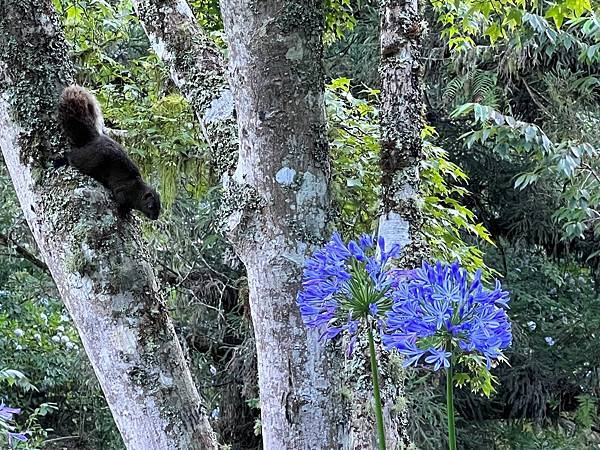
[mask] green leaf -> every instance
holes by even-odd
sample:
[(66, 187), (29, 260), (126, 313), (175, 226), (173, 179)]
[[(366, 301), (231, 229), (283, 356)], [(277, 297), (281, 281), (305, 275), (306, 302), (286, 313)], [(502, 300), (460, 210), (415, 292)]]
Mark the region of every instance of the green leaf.
[(544, 17), (553, 19), (554, 22), (557, 28), (560, 28), (565, 18), (565, 8), (561, 5), (555, 4), (547, 10)]
[(474, 103), (466, 103), (461, 105), (451, 112), (450, 117), (453, 118), (457, 118), (465, 115), (471, 112), (474, 108), (476, 104)]
[(580, 17), (583, 13), (588, 11), (593, 13), (593, 8), (592, 8), (590, 0), (565, 0), (562, 5), (567, 9), (573, 12), (574, 17)]
[[(496, 23), (494, 23), (486, 29), (485, 34), (486, 35), (490, 38), (490, 42), (492, 46), (493, 46), (498, 39), (503, 36), (503, 31), (501, 27)], [(486, 3), (488, 2), (483, 2)]]

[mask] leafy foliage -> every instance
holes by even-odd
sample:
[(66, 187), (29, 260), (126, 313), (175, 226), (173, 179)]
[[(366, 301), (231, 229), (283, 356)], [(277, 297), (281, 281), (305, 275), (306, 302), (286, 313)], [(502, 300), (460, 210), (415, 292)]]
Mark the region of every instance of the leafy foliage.
[(103, 1), (86, 2), (67, 0), (55, 0), (58, 10), (62, 13), (66, 35), (72, 52), (76, 57), (79, 82), (95, 89), (95, 93), (102, 105), (107, 127), (114, 130), (113, 137), (122, 141), (146, 175), (155, 175), (158, 181), (161, 198), (168, 208), (174, 201), (179, 190), (186, 190), (199, 197), (213, 181), (208, 169), (206, 145), (201, 142), (195, 119), (190, 107), (174, 89), (166, 70), (156, 55), (149, 51), (149, 44), (142, 28), (134, 14), (130, 0), (121, 0), (113, 4)]
[(352, 12), (353, 22), (351, 30), (345, 30), (344, 34), (326, 46), (324, 61), (328, 77), (332, 80), (340, 78), (350, 78), (358, 89), (361, 84), (368, 86), (377, 86), (378, 82), (379, 48), (380, 44), (378, 35), (379, 21), (379, 3), (374, 0), (352, 0)]
[[(437, 14), (437, 19), (443, 27), (443, 32), (451, 49), (466, 50), (476, 45), (481, 39), (485, 39), (492, 45), (512, 37), (522, 42), (527, 40), (527, 28), (532, 29), (538, 38), (554, 44), (556, 39), (560, 34), (560, 27), (566, 22), (570, 25), (578, 24), (587, 19), (591, 19), (592, 23), (587, 25), (586, 30), (595, 27), (595, 18), (590, 0), (568, 0), (558, 3), (551, 3), (542, 6), (535, 2), (527, 2), (523, 0), (518, 0), (479, 2), (475, 0), (464, 0), (460, 2), (446, 2), (442, 0), (433, 0), (431, 3)], [(559, 31), (550, 30), (548, 20), (552, 20)], [(553, 50), (541, 49), (547, 53)], [(574, 43), (567, 39), (571, 46)]]
[[(470, 190), (463, 203), (478, 214), (498, 246), (485, 251), (494, 258), (486, 258), (487, 264), (504, 274), (507, 289), (515, 293), (510, 312), (515, 321), (515, 342), (510, 360), (512, 367), (495, 373), (500, 382), (497, 394), (486, 401), (464, 390), (459, 396), (459, 408), (469, 432), (462, 436), (464, 448), (591, 448), (597, 441), (597, 396), (595, 392), (595, 352), (579, 340), (589, 336), (591, 346), (597, 345), (594, 327), (598, 298), (597, 172), (598, 156), (598, 32), (597, 5), (583, 1), (549, 3), (493, 2), (433, 2), (432, 15), (444, 37), (432, 40), (434, 57), (427, 62), (428, 98), (431, 108), (429, 117), (438, 130), (442, 146), (470, 177)], [(564, 280), (578, 280), (568, 287)]]
[[(349, 79), (334, 79), (327, 89), (326, 99), (330, 131), (330, 141), (334, 171), (332, 187), (334, 198), (339, 205), (338, 227), (349, 234), (375, 230), (378, 208), (380, 171), (378, 166), (379, 140), (378, 111), (375, 107), (378, 91), (370, 89), (362, 91), (366, 98), (355, 97), (352, 93)], [(423, 197), (422, 209), (426, 219), (423, 231), (434, 258), (446, 261), (461, 260), (465, 266), (473, 270), (483, 266), (482, 254), (476, 246), (467, 244), (463, 237), (465, 233), (484, 241), (491, 242), (489, 235), (483, 226), (477, 223), (475, 214), (460, 203), (459, 199), (468, 192), (456, 182), (467, 182), (467, 176), (457, 165), (449, 161), (444, 150), (434, 145), (431, 141), (435, 136), (435, 130), (427, 126), (424, 131), (425, 142), (424, 147), (425, 158), (421, 170)]]
[[(450, 151), (450, 159), (458, 161), (471, 178), (471, 193), (465, 203), (476, 211), (492, 234), (544, 246), (556, 255), (568, 253), (582, 257), (585, 263), (597, 268), (598, 165), (598, 93), (597, 66), (598, 20), (589, 2), (571, 2), (536, 6), (518, 2), (449, 4), (433, 3), (439, 29), (461, 39), (454, 48), (446, 39), (437, 40), (434, 55), (443, 54), (450, 45), (449, 57), (428, 63), (429, 90), (427, 98), (437, 111), (432, 118), (442, 136), (443, 145)], [(492, 43), (485, 33), (489, 26), (496, 24), (502, 32)], [(472, 78), (488, 74), (486, 83), (468, 81)], [(555, 22), (556, 4), (564, 18), (561, 23)], [(515, 13), (516, 4), (523, 11)], [(461, 141), (466, 143), (466, 148), (460, 148)], [(465, 14), (472, 7), (472, 16)]]
[(468, 194), (468, 190), (460, 184), (468, 183), (468, 176), (460, 167), (448, 159), (446, 151), (430, 142), (426, 137), (435, 138), (435, 129), (426, 126), (423, 133), (425, 139), (423, 148), (425, 155), (421, 170), (422, 188), (425, 197), (423, 207), (425, 222), (423, 229), (426, 241), (434, 258), (444, 261), (452, 261), (459, 260), (468, 270), (488, 269), (483, 260), (483, 253), (478, 246), (473, 244), (473, 238), (492, 244), (490, 234), (483, 224), (478, 222), (475, 213), (461, 203), (461, 198)]
[(497, 84), (497, 75), (492, 72), (476, 68), (467, 72), (451, 80), (445, 87), (443, 93), (444, 102), (449, 105), (455, 104), (459, 105), (470, 102), (480, 103), (487, 106), (496, 107), (499, 105), (499, 90)]
[[(1, 390), (0, 398), (11, 405), (19, 405), (25, 412), (17, 417), (20, 430), (26, 432), (30, 438), (26, 445), (37, 449), (50, 435), (74, 436), (73, 441), (96, 443), (104, 442), (107, 448), (118, 448), (120, 440), (101, 392), (81, 347), (77, 333), (46, 274), (37, 269), (19, 268), (21, 261), (8, 262), (6, 257), (0, 257), (0, 264), (12, 271), (8, 277), (0, 277), (0, 284), (3, 290), (0, 295), (0, 367), (14, 367), (20, 370), (4, 369), (0, 371), (0, 388), (7, 387), (7, 391)], [(30, 448), (22, 444), (17, 448)], [(55, 412), (60, 406), (60, 414)]]
[(586, 230), (591, 230), (595, 235), (600, 235), (600, 149), (586, 142), (566, 141), (555, 143), (535, 124), (527, 123), (499, 113), (490, 107), (478, 104), (466, 103), (458, 108), (454, 113), (454, 118), (472, 111), (476, 123), (482, 124), (483, 128), (467, 133), (466, 145), (471, 146), (477, 142), (490, 145), (496, 152), (506, 155), (510, 153), (533, 157), (536, 163), (531, 170), (516, 177), (515, 188), (523, 189), (541, 179), (556, 186), (557, 191), (562, 190), (560, 196), (563, 204), (552, 216), (563, 225), (566, 239), (585, 238)]
[[(434, 258), (447, 261), (458, 259), (471, 270), (487, 264), (486, 274), (504, 274), (506, 287), (515, 293), (512, 301), (515, 341), (510, 357), (511, 367), (492, 373), (495, 378), (457, 376), (461, 424), (461, 448), (586, 449), (598, 444), (598, 314), (600, 202), (599, 186), (600, 110), (600, 24), (597, 1), (561, 0), (546, 3), (509, 0), (447, 2), (435, 0), (425, 10), (432, 30), (425, 37), (425, 72), (428, 126), (423, 133), (425, 158), (421, 168), (425, 225), (423, 232)], [(254, 428), (258, 424), (256, 363), (247, 302), (247, 289), (239, 262), (213, 228), (219, 197), (216, 176), (208, 169), (206, 148), (191, 111), (152, 52), (128, 0), (53, 0), (60, 12), (78, 70), (77, 80), (95, 91), (104, 108), (108, 126), (160, 188), (169, 210), (155, 226), (145, 228), (177, 329), (203, 391), (209, 394), (209, 407), (222, 438), (240, 448), (258, 448)], [(35, 257), (35, 246), (21, 215), (6, 173), (0, 173), (0, 369), (13, 368), (23, 373), (0, 372), (2, 395), (26, 409), (18, 424), (32, 433), (32, 444), (42, 448), (43, 441), (58, 436), (77, 436), (72, 443), (89, 448), (123, 448), (70, 320), (46, 274), (19, 253), (17, 244)], [(326, 25), (327, 43), (325, 62), (330, 79), (326, 94), (337, 228), (349, 236), (375, 230), (379, 195), (377, 90), (363, 85), (378, 87), (378, 3), (371, 0), (328, 0)], [(413, 439), (420, 449), (438, 449), (444, 447), (444, 407), (438, 394), (442, 378), (429, 372), (410, 373), (406, 381)], [(217, 0), (191, 0), (191, 5), (200, 23), (222, 48), (225, 40)], [(488, 399), (473, 393), (472, 389), (490, 394)]]
[(377, 164), (379, 152), (378, 132), (378, 112), (374, 105), (378, 91), (366, 90), (362, 93), (367, 98), (356, 98), (350, 90), (350, 80), (346, 78), (334, 79), (327, 87), (326, 94), (327, 117), (329, 124), (330, 145), (334, 167), (332, 186), (333, 197), (339, 211), (338, 227), (347, 235), (372, 230), (378, 209), (380, 171)]

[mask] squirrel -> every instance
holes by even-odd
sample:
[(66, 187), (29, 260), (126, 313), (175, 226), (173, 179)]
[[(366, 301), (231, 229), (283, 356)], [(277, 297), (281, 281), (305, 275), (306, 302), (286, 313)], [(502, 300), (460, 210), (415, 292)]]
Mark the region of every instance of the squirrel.
[(93, 178), (111, 191), (118, 206), (119, 215), (125, 216), (133, 209), (140, 211), (150, 219), (155, 220), (159, 217), (161, 207), (159, 194), (143, 180), (139, 169), (120, 144), (104, 134), (104, 126), (101, 108), (95, 96), (81, 86), (72, 85), (65, 88), (60, 97), (58, 109), (58, 118), (73, 147), (71, 151), (67, 153), (65, 158), (55, 161), (55, 166), (68, 165)]

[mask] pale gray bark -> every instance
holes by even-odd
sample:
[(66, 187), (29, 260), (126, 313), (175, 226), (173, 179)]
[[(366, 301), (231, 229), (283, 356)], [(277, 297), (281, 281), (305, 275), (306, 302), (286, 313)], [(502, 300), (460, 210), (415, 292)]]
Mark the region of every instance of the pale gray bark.
[(66, 148), (54, 116), (61, 89), (72, 81), (72, 68), (67, 57), (66, 47), (51, 0), (0, 0), (0, 147), (26, 219), (66, 306), (69, 310), (127, 448), (160, 450), (181, 449), (216, 449), (217, 445), (163, 301), (159, 294), (136, 220), (123, 221), (119, 218), (106, 190), (96, 183), (70, 169), (48, 169), (48, 157)]
[(230, 185), (231, 212), (228, 222), (228, 232), (240, 257), (247, 267), (252, 315), (256, 337), (264, 446), (268, 449), (332, 449), (341, 447), (344, 437), (344, 408), (339, 386), (340, 357), (327, 352), (315, 332), (306, 332), (294, 300), (300, 284), (304, 259), (325, 236), (329, 203), (328, 186), (329, 172), (328, 149), (325, 128), (322, 56), (323, 7), (321, 0), (268, 0), (257, 2), (238, 0), (222, 0), (221, 9), (229, 44), (231, 84), (235, 100), (240, 141), (238, 165)]
[[(421, 47), (420, 40), (422, 25), (418, 9), (418, 0), (399, 2), (392, 0), (380, 0), (380, 48), (381, 52), (380, 75), (382, 85), (380, 114), (381, 128), (382, 212), (379, 225), (379, 235), (386, 239), (386, 248), (396, 243), (402, 245), (402, 253), (399, 265), (404, 268), (419, 267), (427, 252), (421, 234), (422, 216), (419, 206), (419, 170), (422, 159), (423, 100), (421, 81)], [(391, 369), (395, 355), (388, 356), (382, 363), (382, 383), (384, 390), (382, 397), (386, 414), (386, 429), (389, 448), (407, 448), (410, 444), (408, 433), (408, 413), (405, 407), (401, 368)]]
[(328, 219), (328, 153), (324, 121), (321, 35), (323, 24), (323, 11), (319, 1), (222, 1), (221, 6), (230, 46), (231, 75), (240, 135), (240, 152), (235, 171), (231, 156), (238, 156), (237, 129), (233, 127), (233, 104), (220, 57), (193, 19), (183, 0), (134, 0), (136, 9), (155, 50), (169, 66), (173, 80), (193, 106), (214, 152), (216, 164), (223, 171), (226, 188), (222, 216), (227, 235), (247, 269), (253, 322), (256, 335), (264, 448), (276, 450), (353, 448), (341, 396), (341, 356), (325, 350), (316, 333), (306, 332), (294, 300), (301, 281), (303, 260), (325, 236)]
[(381, 0), (380, 13), (380, 44), (381, 52), (380, 75), (382, 85), (381, 94), (381, 155), (380, 162), (382, 170), (382, 215), (380, 219), (380, 232), (390, 244), (399, 243), (403, 248), (401, 266), (408, 268), (419, 266), (425, 254), (425, 249), (421, 236), (422, 216), (418, 206), (420, 189), (419, 184), (419, 168), (423, 157), (421, 134), (423, 127), (423, 98), (421, 82), (421, 47), (420, 40), (422, 25), (418, 9), (418, 0), (399, 2), (391, 0)]

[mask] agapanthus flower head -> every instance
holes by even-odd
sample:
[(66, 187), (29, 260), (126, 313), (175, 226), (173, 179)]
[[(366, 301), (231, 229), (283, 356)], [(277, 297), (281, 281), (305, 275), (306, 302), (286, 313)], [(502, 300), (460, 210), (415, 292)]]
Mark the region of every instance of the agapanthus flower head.
[(308, 327), (323, 329), (322, 338), (333, 339), (344, 331), (355, 335), (362, 320), (372, 317), (376, 318), (381, 317), (391, 306), (392, 301), (391, 284), (394, 280), (388, 268), (389, 261), (399, 255), (399, 246), (394, 246), (386, 253), (384, 240), (380, 238), (376, 243), (370, 235), (363, 235), (357, 240), (345, 244), (340, 235), (336, 232), (327, 244), (306, 260), (302, 288), (298, 295), (297, 300), (303, 320)]
[(490, 290), (483, 287), (481, 280), (481, 271), (477, 271), (471, 282), (466, 270), (460, 267), (458, 261), (448, 266), (439, 262), (433, 265), (424, 263), (421, 268), (411, 271), (396, 272), (396, 280), (393, 284), (393, 305), (387, 316), (387, 328), (382, 337), (383, 343), (389, 348), (395, 348), (405, 356), (405, 365), (416, 365), (421, 362), (433, 364), (435, 370), (448, 366), (451, 352), (477, 353), (485, 357), (486, 365), (490, 369), (492, 360), (503, 357), (502, 351), (510, 345), (512, 340), (511, 327), (506, 311), (508, 307), (509, 297), (507, 292), (502, 291), (500, 283), (496, 280), (494, 289)]

